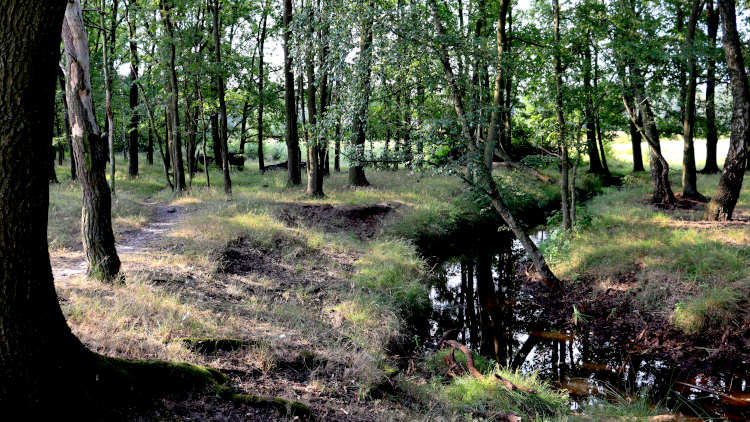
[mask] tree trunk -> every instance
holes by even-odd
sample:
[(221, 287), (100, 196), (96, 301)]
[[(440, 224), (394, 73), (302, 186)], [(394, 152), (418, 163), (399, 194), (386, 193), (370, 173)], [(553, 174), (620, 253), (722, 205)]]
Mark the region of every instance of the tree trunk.
[(76, 395), (85, 393), (78, 390), (70, 391), (71, 379), (78, 354), (83, 354), (83, 346), (72, 334), (60, 309), (53, 282), (47, 244), (47, 214), (49, 190), (46, 173), (37, 172), (39, 152), (46, 149), (52, 136), (54, 97), (60, 47), (60, 27), (66, 2), (17, 0), (5, 2), (0, 15), (3, 44), (0, 51), (5, 63), (0, 68), (0, 80), (4, 81), (4, 88), (0, 92), (0, 112), (4, 117), (0, 123), (0, 212), (2, 219), (0, 230), (0, 325), (0, 406), (8, 416), (15, 414), (29, 420), (36, 420), (41, 414), (48, 413)]
[(258, 85), (258, 104), (257, 127), (257, 133), (258, 141), (257, 152), (259, 169), (261, 173), (265, 171), (264, 154), (263, 144), (264, 140), (263, 125), (264, 101), (264, 82), (265, 78), (264, 67), (264, 47), (266, 35), (267, 15), (268, 15), (267, 10), (268, 6), (264, 7), (259, 42)]
[(129, 172), (129, 177), (134, 178), (138, 176), (139, 168), (138, 158), (139, 142), (139, 129), (140, 117), (137, 108), (139, 103), (138, 88), (135, 82), (138, 77), (138, 70), (139, 62), (137, 45), (135, 39), (135, 23), (131, 18), (130, 13), (135, 1), (131, 0), (126, 9), (126, 15), (128, 22), (129, 35), (130, 65), (130, 75), (129, 102), (131, 114), (128, 130)]
[(290, 50), (291, 25), (292, 21), (292, 0), (284, 0), (282, 21), (283, 25), (283, 42), (284, 64), (285, 90), (285, 109), (286, 131), (285, 136), (286, 140), (288, 160), (287, 164), (288, 173), (287, 186), (297, 186), (301, 184), (300, 154), (299, 151), (299, 138), (297, 124), (297, 115), (295, 101), (293, 66)]
[[(654, 116), (649, 101), (644, 92), (645, 88), (645, 84), (639, 67), (635, 64), (631, 64), (631, 75), (633, 80), (631, 84), (634, 94), (634, 98), (639, 108), (639, 113), (643, 123), (638, 129), (643, 137), (649, 145), (650, 151), (650, 163), (651, 175), (654, 187), (653, 193), (652, 202), (667, 206), (671, 206), (677, 202), (671, 187), (671, 182), (669, 178), (669, 164), (661, 153), (659, 135)], [(630, 109), (626, 102), (624, 101), (631, 122), (636, 123), (636, 112)]]
[(62, 99), (64, 116), (65, 130), (66, 143), (69, 149), (70, 162), (71, 180), (76, 180), (77, 178), (75, 158), (73, 151), (73, 145), (69, 115), (69, 109), (66, 96), (65, 74), (62, 68), (63, 64), (61, 63), (58, 67), (58, 71), (57, 73), (60, 90), (62, 91)]
[[(572, 228), (569, 199), (569, 167), (568, 150), (565, 127), (564, 110), (563, 112), (562, 75), (563, 71), (561, 55), (560, 34), (559, 24), (560, 18), (560, 11), (559, 0), (554, 0), (553, 5), (554, 20), (553, 24), (554, 40), (555, 82), (555, 94), (556, 110), (558, 129), (558, 142), (560, 154), (561, 166), (561, 182), (560, 186), (561, 192), (562, 216), (563, 230), (569, 230)], [(598, 153), (595, 148), (594, 156), (598, 162)], [(590, 96), (588, 100), (590, 103)]]
[(713, 7), (713, 0), (707, 0), (707, 11), (709, 52), (707, 57), (706, 72), (706, 146), (707, 153), (705, 166), (701, 173), (710, 174), (719, 173), (719, 168), (717, 162), (717, 153), (718, 133), (716, 125), (715, 98), (715, 91), (716, 79), (715, 75), (716, 63), (714, 52), (717, 36), (719, 21), (719, 11)]
[(586, 121), (586, 143), (589, 160), (589, 172), (596, 174), (604, 174), (604, 170), (600, 159), (597, 145), (595, 117), (591, 83), (592, 57), (589, 44), (587, 42), (584, 48), (583, 78), (584, 82), (584, 89), (586, 97), (585, 115)]
[(742, 54), (742, 46), (737, 29), (735, 7), (734, 0), (718, 0), (722, 23), (724, 51), (730, 76), (730, 85), (733, 101), (730, 142), (729, 150), (716, 192), (712, 198), (703, 217), (705, 220), (718, 221), (731, 220), (741, 189), (750, 149), (750, 88)]
[(701, 10), (703, 4), (702, 0), (693, 0), (685, 39), (685, 45), (684, 49), (687, 56), (688, 86), (684, 97), (682, 98), (684, 102), (683, 131), (684, 148), (683, 155), (682, 186), (682, 198), (705, 199), (697, 190), (697, 183), (694, 144), (693, 140), (695, 121), (695, 104), (697, 77), (697, 73), (696, 55), (694, 52), (694, 42), (695, 32)]
[(370, 185), (365, 176), (363, 160), (366, 137), (366, 131), (368, 119), (369, 101), (371, 86), (371, 73), (373, 30), (373, 15), (375, 11), (375, 4), (373, 0), (368, 0), (366, 8), (360, 12), (364, 16), (360, 16), (361, 34), (359, 55), (356, 73), (356, 78), (358, 98), (353, 119), (353, 137), (352, 142), (353, 156), (351, 160), (349, 171), (349, 185), (358, 187)]
[[(111, 92), (110, 75), (112, 71), (109, 59), (110, 52), (109, 37), (104, 33), (103, 40), (103, 50), (102, 48), (104, 66), (103, 67), (104, 72), (105, 98), (106, 118), (107, 128), (106, 133), (108, 140), (108, 144), (110, 168), (110, 177), (109, 184), (112, 196), (115, 196), (115, 173), (116, 167), (115, 163), (114, 142), (114, 131), (113, 116), (111, 100)], [(99, 12), (100, 20), (100, 27), (104, 29), (105, 0), (102, 0)], [(114, 43), (115, 30), (116, 26), (115, 24), (116, 16), (113, 16), (113, 22), (111, 30), (112, 43)], [(114, 13), (116, 15), (117, 1), (115, 0), (114, 5)]]
[(485, 165), (491, 169), (495, 151), (499, 139), (504, 136), (500, 128), (500, 120), (503, 113), (502, 107), (504, 103), (503, 89), (505, 88), (504, 81), (504, 77), (507, 72), (505, 69), (506, 53), (504, 49), (507, 43), (506, 19), (510, 3), (510, 0), (500, 0), (496, 31), (497, 57), (497, 63), (494, 84), (493, 101), (487, 140), (485, 143), (484, 155)]
[(161, 0), (160, 8), (167, 38), (168, 49), (167, 80), (169, 96), (168, 101), (168, 124), (171, 142), (169, 146), (172, 159), (172, 165), (174, 177), (174, 193), (179, 196), (186, 188), (182, 152), (181, 132), (179, 128), (178, 87), (178, 81), (176, 73), (176, 52), (174, 28), (172, 17), (172, 0)]
[(96, 122), (91, 92), (88, 36), (82, 19), (80, 0), (76, 0), (68, 3), (62, 28), (62, 35), (65, 46), (67, 69), (66, 95), (69, 108), (69, 117), (71, 124), (75, 159), (83, 197), (82, 218), (82, 240), (88, 263), (88, 276), (94, 278), (110, 282), (118, 279), (120, 270), (120, 261), (117, 254), (111, 222), (111, 198), (105, 175), (107, 150)]
[[(321, 163), (319, 151), (319, 143), (322, 142), (319, 131), (316, 127), (318, 110), (317, 105), (316, 83), (314, 63), (314, 53), (309, 43), (305, 52), (305, 70), (307, 81), (307, 113), (309, 117), (309, 124), (307, 127), (307, 164), (306, 168), (307, 172), (307, 195), (314, 197), (323, 197), (323, 177), (321, 169)], [(310, 1), (308, 4), (308, 35), (312, 40), (314, 37), (314, 29), (313, 25), (314, 15), (314, 9)]]
[[(491, 201), (496, 211), (503, 219), (522, 245), (534, 264), (536, 273), (548, 287), (556, 287), (560, 282), (548, 266), (545, 259), (536, 246), (510, 211), (503, 199), (489, 169), (485, 165), (480, 165), (478, 173), (478, 187), (484, 190)], [(470, 159), (482, 159), (473, 141), (465, 114), (463, 100), (450, 63), (447, 46), (441, 43), (438, 50), (440, 60), (448, 86), (454, 110), (458, 119), (463, 139), (469, 150)], [(445, 36), (446, 32), (441, 23), (436, 0), (428, 0), (436, 33), (440, 39)]]
[(231, 181), (229, 171), (230, 170), (228, 146), (228, 135), (227, 110), (225, 96), (224, 76), (222, 67), (221, 52), (220, 22), (219, 17), (220, 10), (219, 0), (214, 0), (212, 9), (213, 17), (214, 59), (219, 72), (216, 76), (218, 97), (221, 116), (220, 129), (221, 158), (225, 193), (228, 199), (232, 197), (232, 192)]

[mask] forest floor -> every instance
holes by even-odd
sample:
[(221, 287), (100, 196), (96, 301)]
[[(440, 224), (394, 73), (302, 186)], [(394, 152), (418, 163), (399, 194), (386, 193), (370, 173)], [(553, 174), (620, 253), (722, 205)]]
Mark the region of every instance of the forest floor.
[[(126, 165), (118, 166), (117, 195), (113, 205), (113, 223), (127, 284), (120, 286), (105, 285), (85, 279), (85, 262), (80, 241), (80, 192), (64, 166), (56, 168), (62, 183), (51, 187), (49, 226), (50, 251), (60, 303), (74, 333), (92, 350), (109, 356), (191, 362), (220, 369), (236, 389), (248, 393), (300, 401), (310, 406), (317, 419), (354, 421), (491, 419), (514, 412), (528, 418), (572, 420), (587, 415), (570, 415), (566, 395), (538, 378), (504, 373), (518, 384), (531, 386), (540, 393), (532, 397), (459, 378), (449, 383), (436, 372), (430, 356), (404, 351), (423, 348), (404, 322), (411, 316), (421, 317), (429, 306), (426, 282), (431, 273), (416, 247), (454, 234), (460, 222), (482, 212), (480, 207), (461, 207), (463, 189), (458, 179), (442, 175), (384, 171), (367, 172), (373, 188), (348, 189), (345, 174), (333, 174), (326, 182), (326, 199), (307, 199), (302, 188), (287, 189), (285, 172), (260, 173), (248, 166), (244, 172), (233, 172), (234, 197), (226, 202), (221, 187), (206, 188), (203, 173), (197, 173), (191, 194), (175, 199), (163, 186), (161, 168), (142, 165), (139, 179), (125, 178)], [(737, 259), (731, 283), (747, 279), (748, 230), (740, 226), (718, 234), (716, 228), (701, 228), (702, 223), (692, 220), (699, 210), (659, 211), (647, 204), (648, 180), (636, 175), (625, 189), (610, 189), (587, 205), (582, 220), (595, 222), (578, 226), (576, 238), (549, 243), (546, 248), (556, 271), (571, 281), (571, 304), (616, 291), (634, 282), (617, 277), (635, 272), (637, 280), (655, 280), (660, 274), (671, 283), (676, 266), (699, 261), (689, 257), (669, 263), (681, 254), (651, 257), (651, 249), (626, 246), (630, 222), (653, 222), (638, 229), (643, 236), (658, 227), (666, 240), (654, 240), (653, 249), (682, 246), (686, 240), (677, 235), (676, 227), (689, 226), (694, 239), (708, 239), (713, 232), (722, 239), (703, 256), (708, 266), (697, 271), (715, 271), (729, 259)], [(210, 395), (197, 394), (189, 398), (160, 398), (141, 420), (284, 420), (276, 411), (230, 404)], [(559, 195), (557, 186), (528, 181), (514, 172), (497, 173), (515, 210), (549, 209)], [(589, 421), (614, 414), (598, 409), (588, 413)], [(633, 414), (654, 415), (660, 410), (643, 405)], [(594, 243), (614, 233), (623, 237), (606, 244)], [(669, 306), (687, 298), (683, 290), (668, 301)], [(717, 177), (701, 178), (705, 194)], [(748, 213), (747, 190), (738, 215)], [(221, 181), (220, 172), (211, 171), (211, 181)], [(589, 189), (583, 176), (581, 189)], [(615, 288), (603, 288), (604, 280)], [(674, 325), (666, 317), (660, 323)]]
[[(49, 221), (50, 252), (59, 300), (72, 330), (90, 349), (105, 355), (130, 359), (154, 359), (189, 362), (219, 369), (239, 391), (269, 397), (280, 397), (306, 403), (319, 420), (373, 421), (378, 420), (452, 420), (459, 409), (448, 404), (436, 406), (426, 394), (418, 404), (402, 397), (399, 384), (424, 385), (430, 378), (405, 374), (411, 356), (398, 356), (399, 350), (413, 350), (418, 342), (404, 322), (408, 315), (424, 315), (430, 304), (425, 280), (431, 275), (409, 238), (416, 235), (440, 236), (453, 232), (448, 225), (475, 211), (455, 207), (464, 191), (457, 177), (390, 171), (367, 172), (373, 188), (349, 189), (345, 173), (333, 174), (326, 182), (326, 199), (310, 200), (302, 188), (286, 189), (286, 172), (233, 171), (234, 197), (227, 202), (220, 187), (207, 188), (202, 172), (197, 174), (190, 194), (175, 199), (163, 186), (160, 167), (142, 165), (139, 179), (125, 177), (126, 165), (119, 165), (112, 220), (126, 284), (106, 285), (85, 278), (86, 265), (80, 240), (80, 193), (64, 165), (56, 167), (61, 184), (51, 186)], [(258, 411), (222, 402), (216, 397), (199, 394), (187, 399), (164, 398), (143, 414), (143, 420), (231, 420), (284, 419), (272, 410)], [(552, 201), (557, 188), (530, 183), (527, 190), (515, 194), (520, 208)], [(501, 176), (510, 182), (521, 176), (510, 173)], [(219, 171), (211, 170), (212, 181), (221, 181)], [(550, 392), (559, 407), (564, 397)]]

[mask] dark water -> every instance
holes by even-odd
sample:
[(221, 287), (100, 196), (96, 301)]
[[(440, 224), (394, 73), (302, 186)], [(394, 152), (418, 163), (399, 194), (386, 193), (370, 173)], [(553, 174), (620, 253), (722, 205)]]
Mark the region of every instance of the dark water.
[[(687, 415), (735, 420), (750, 420), (750, 374), (688, 374), (681, 371), (678, 362), (667, 362), (627, 351), (626, 347), (611, 340), (602, 339), (586, 329), (586, 322), (581, 320), (570, 329), (558, 329), (545, 318), (545, 310), (534, 301), (533, 290), (524, 285), (519, 275), (524, 259), (524, 252), (511, 236), (497, 240), (495, 253), (473, 254), (453, 259), (438, 265), (430, 294), (433, 305), (431, 328), (432, 338), (439, 338), (449, 330), (457, 330), (450, 336), (503, 365), (528, 374), (535, 371), (556, 386), (569, 391), (573, 410), (604, 400), (629, 400), (645, 393), (648, 401)], [(534, 237), (535, 242), (541, 240), (545, 234), (539, 231)], [(704, 389), (691, 388), (680, 383), (696, 385)]]

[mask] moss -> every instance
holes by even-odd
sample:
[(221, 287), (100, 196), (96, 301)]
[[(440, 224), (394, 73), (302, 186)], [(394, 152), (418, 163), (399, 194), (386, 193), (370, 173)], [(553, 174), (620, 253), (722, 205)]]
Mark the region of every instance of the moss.
[(193, 351), (202, 354), (212, 354), (221, 351), (233, 351), (259, 343), (255, 341), (229, 338), (183, 338), (179, 340), (184, 346)]
[(237, 404), (243, 404), (255, 407), (269, 407), (274, 409), (284, 416), (297, 418), (301, 420), (306, 420), (310, 421), (314, 419), (312, 411), (307, 405), (299, 402), (275, 397), (263, 397), (255, 395), (245, 394), (238, 394), (232, 388), (226, 387), (220, 387), (217, 391), (222, 398), (229, 400)]

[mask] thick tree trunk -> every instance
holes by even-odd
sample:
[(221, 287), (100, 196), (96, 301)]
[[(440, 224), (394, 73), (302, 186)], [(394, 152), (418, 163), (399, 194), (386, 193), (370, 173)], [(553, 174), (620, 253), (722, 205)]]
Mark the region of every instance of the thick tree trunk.
[(137, 45), (135, 39), (135, 22), (131, 18), (132, 8), (135, 2), (131, 0), (126, 9), (126, 15), (128, 22), (129, 35), (130, 65), (131, 66), (129, 78), (130, 85), (129, 92), (129, 102), (131, 114), (128, 130), (129, 171), (129, 177), (134, 178), (138, 176), (139, 168), (138, 158), (139, 142), (139, 129), (140, 117), (137, 108), (139, 104), (138, 88), (135, 82), (138, 77), (138, 73), (139, 62)]
[[(479, 165), (477, 186), (485, 192), (490, 199), (496, 211), (506, 223), (522, 245), (534, 264), (536, 273), (548, 287), (558, 286), (559, 281), (547, 264), (542, 254), (513, 215), (503, 199), (489, 169), (483, 165)], [(461, 130), (462, 138), (468, 148), (469, 160), (483, 160), (471, 136), (469, 125), (465, 116), (464, 102), (452, 69), (447, 47), (440, 43), (438, 52), (445, 78), (447, 82), (453, 105)], [(440, 37), (445, 37), (446, 32), (441, 23), (438, 9), (437, 0), (428, 0), (436, 33)]]
[(290, 45), (292, 14), (292, 0), (284, 0), (282, 21), (283, 25), (283, 42), (284, 64), (285, 90), (285, 111), (286, 129), (285, 138), (287, 147), (288, 163), (288, 173), (287, 186), (297, 186), (301, 184), (300, 154), (299, 149), (299, 138), (297, 124), (297, 115), (295, 102), (294, 79), (292, 58), (290, 52)]
[(742, 45), (737, 30), (735, 5), (733, 0), (718, 0), (722, 23), (724, 51), (730, 76), (730, 84), (733, 100), (733, 107), (731, 125), (730, 145), (729, 150), (716, 192), (712, 198), (703, 217), (705, 220), (718, 221), (731, 220), (741, 190), (750, 148), (750, 88), (742, 54)]
[(68, 3), (62, 28), (62, 35), (65, 45), (67, 74), (66, 93), (72, 130), (75, 159), (83, 197), (82, 222), (82, 240), (89, 266), (88, 273), (90, 277), (110, 282), (118, 279), (120, 268), (120, 261), (117, 254), (111, 222), (111, 198), (105, 175), (107, 147), (100, 135), (95, 118), (91, 92), (88, 37), (82, 18), (80, 0), (75, 0)]
[(228, 146), (228, 135), (227, 110), (225, 96), (224, 76), (222, 68), (221, 51), (220, 23), (219, 16), (220, 11), (219, 0), (214, 0), (212, 9), (213, 17), (214, 59), (218, 69), (218, 74), (216, 75), (217, 85), (217, 90), (219, 101), (219, 106), (221, 115), (220, 128), (221, 159), (224, 183), (224, 189), (227, 198), (232, 198), (232, 192), (231, 181), (229, 171), (230, 170)]
[(172, 160), (172, 164), (174, 179), (173, 189), (176, 195), (182, 194), (186, 188), (182, 151), (181, 132), (179, 128), (178, 87), (178, 81), (176, 73), (176, 52), (174, 28), (172, 13), (172, 0), (160, 0), (160, 7), (162, 18), (166, 33), (168, 46), (167, 79), (169, 96), (168, 101), (168, 124), (170, 136), (167, 138), (171, 140), (169, 147)]
[(682, 198), (705, 199), (697, 190), (697, 183), (694, 144), (693, 140), (695, 121), (695, 103), (697, 79), (697, 72), (696, 55), (694, 52), (694, 44), (695, 32), (701, 10), (703, 4), (702, 0), (693, 0), (685, 39), (685, 45), (684, 49), (687, 56), (688, 85), (686, 89), (685, 97), (682, 98), (684, 102), (683, 131), (684, 148), (683, 155), (682, 186)]
[(360, 17), (361, 32), (359, 56), (357, 66), (357, 103), (353, 120), (352, 156), (349, 171), (349, 185), (358, 187), (370, 185), (365, 176), (363, 160), (366, 137), (366, 130), (368, 119), (369, 104), (371, 85), (372, 48), (373, 36), (373, 15), (375, 11), (375, 4), (373, 0), (369, 0), (366, 7), (360, 12), (364, 16)]
[(720, 170), (717, 163), (717, 153), (718, 133), (716, 125), (716, 113), (715, 108), (716, 62), (714, 52), (717, 36), (719, 21), (719, 11), (713, 7), (713, 0), (707, 0), (707, 28), (709, 47), (706, 68), (706, 146), (707, 153), (705, 165), (701, 173), (708, 174), (718, 173)]
[(83, 347), (72, 334), (61, 312), (53, 283), (47, 244), (47, 215), (49, 190), (46, 174), (37, 171), (39, 158), (45, 155), (52, 133), (54, 97), (60, 47), (60, 27), (66, 3), (34, 0), (6, 1), (0, 13), (0, 31), (3, 41), (0, 52), (5, 64), (0, 67), (0, 79), (4, 84), (0, 94), (0, 112), (4, 117), (0, 124), (0, 196), (0, 304), (0, 406), (9, 418), (14, 414), (29, 420), (35, 420), (43, 414), (48, 413), (76, 395), (85, 393), (78, 390), (70, 391), (71, 381), (68, 377), (78, 370), (73, 368), (79, 353), (83, 355)]

